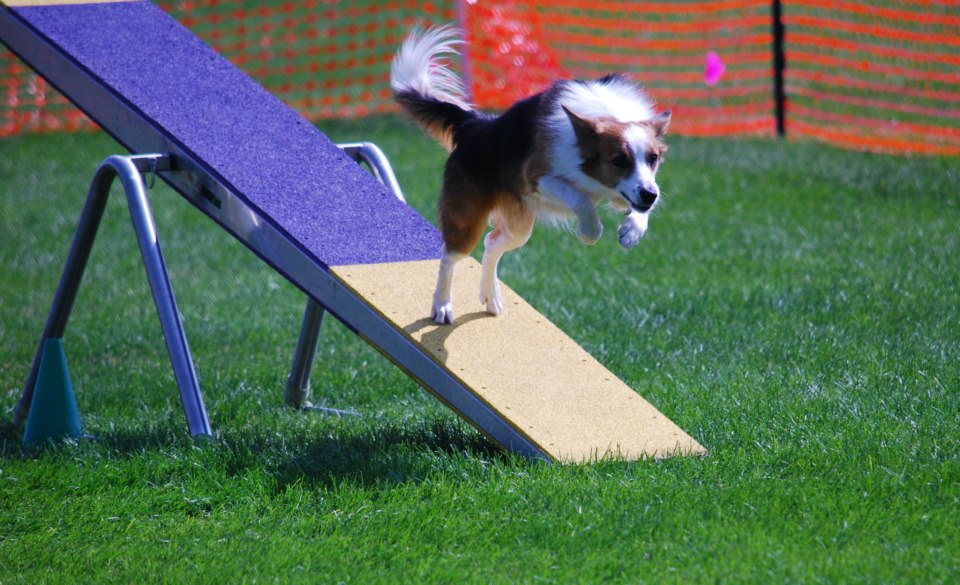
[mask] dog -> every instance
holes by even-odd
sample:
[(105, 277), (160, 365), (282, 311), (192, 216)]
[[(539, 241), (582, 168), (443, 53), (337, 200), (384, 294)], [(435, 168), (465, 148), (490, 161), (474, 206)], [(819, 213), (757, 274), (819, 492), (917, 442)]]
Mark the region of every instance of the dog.
[(671, 111), (656, 113), (645, 93), (625, 75), (611, 74), (594, 81), (558, 80), (543, 92), (519, 101), (498, 116), (477, 112), (469, 102), (463, 82), (448, 66), (448, 56), (456, 55), (462, 42), (459, 32), (449, 27), (413, 29), (391, 62), (391, 89), (400, 108), (429, 135), (451, 152), (445, 166), (438, 208), (443, 247), (430, 316), (437, 324), (453, 324), (452, 282), (456, 263), (472, 252), (489, 224), (493, 227), (484, 240), (479, 301), (492, 316), (504, 313), (497, 272), (502, 255), (527, 243), (537, 218), (562, 222), (576, 219), (578, 239), (592, 246), (601, 236), (603, 229), (597, 206), (603, 202), (626, 215), (619, 229), (619, 242), (626, 250), (634, 247), (646, 232), (649, 216), (661, 196), (655, 178), (667, 147), (663, 141), (671, 119)]

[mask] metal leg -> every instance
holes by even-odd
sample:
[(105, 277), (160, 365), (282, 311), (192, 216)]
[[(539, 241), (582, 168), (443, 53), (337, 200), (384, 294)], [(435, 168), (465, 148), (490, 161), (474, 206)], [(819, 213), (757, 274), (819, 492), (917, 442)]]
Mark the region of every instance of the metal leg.
[[(297, 408), (312, 408), (308, 401), (310, 392), (309, 377), (315, 357), (324, 310), (315, 300), (308, 298), (290, 374), (287, 380), (284, 397), (285, 404)], [(345, 153), (359, 163), (364, 163), (369, 167), (376, 179), (389, 188), (394, 195), (402, 202), (406, 201), (388, 159), (379, 147), (369, 142), (338, 144)], [(351, 412), (321, 409), (337, 413), (356, 414)]]
[(21, 424), (29, 412), (38, 371), (42, 347), (47, 338), (62, 338), (80, 284), (105, 207), (113, 179), (119, 176), (127, 198), (129, 211), (145, 266), (191, 434), (195, 437), (212, 435), (198, 380), (168, 277), (141, 173), (169, 170), (169, 158), (161, 155), (141, 155), (137, 156), (112, 156), (102, 162), (92, 180), (87, 199), (38, 349), (25, 387), (14, 412), (14, 424)]
[(309, 406), (308, 398), (310, 393), (309, 378), (318, 343), (320, 330), (325, 312), (323, 308), (312, 298), (308, 298), (291, 369), (291, 373), (288, 378), (284, 396), (284, 403), (298, 409)]
[(337, 144), (341, 149), (358, 163), (365, 163), (372, 172), (375, 178), (391, 190), (394, 195), (401, 201), (407, 203), (390, 164), (386, 156), (378, 146), (370, 142), (360, 142), (358, 143), (351, 143)]

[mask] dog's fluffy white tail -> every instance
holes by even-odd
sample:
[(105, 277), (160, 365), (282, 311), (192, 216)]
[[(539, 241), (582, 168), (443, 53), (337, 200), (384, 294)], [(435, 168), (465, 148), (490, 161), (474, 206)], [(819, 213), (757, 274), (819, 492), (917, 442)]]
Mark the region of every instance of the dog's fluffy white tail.
[(391, 65), (391, 86), (394, 92), (412, 91), (424, 96), (468, 110), (473, 109), (468, 99), (466, 90), (460, 77), (449, 68), (447, 56), (459, 55), (458, 47), (463, 44), (460, 31), (450, 26), (442, 26), (424, 30), (417, 27), (413, 29), (396, 54)]
[(447, 150), (453, 150), (456, 127), (466, 120), (475, 116), (462, 80), (449, 66), (449, 56), (458, 55), (457, 47), (463, 43), (458, 30), (448, 26), (425, 29), (413, 29), (396, 54), (391, 65), (391, 84), (395, 99), (409, 116), (428, 134), (439, 141)]

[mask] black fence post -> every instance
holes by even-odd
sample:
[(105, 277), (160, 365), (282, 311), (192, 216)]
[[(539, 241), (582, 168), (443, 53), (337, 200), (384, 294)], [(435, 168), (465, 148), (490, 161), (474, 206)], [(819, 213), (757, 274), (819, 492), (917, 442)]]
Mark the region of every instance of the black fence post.
[(776, 129), (778, 137), (785, 137), (786, 133), (785, 114), (786, 98), (784, 86), (784, 72), (786, 64), (784, 49), (784, 41), (785, 31), (782, 19), (782, 6), (780, 0), (772, 0), (773, 63), (774, 69), (774, 93), (776, 124)]

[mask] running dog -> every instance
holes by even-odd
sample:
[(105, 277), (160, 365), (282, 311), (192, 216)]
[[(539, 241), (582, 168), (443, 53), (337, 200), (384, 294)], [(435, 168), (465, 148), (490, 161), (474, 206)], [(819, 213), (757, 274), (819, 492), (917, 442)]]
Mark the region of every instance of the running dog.
[(611, 74), (594, 81), (558, 80), (543, 92), (517, 102), (500, 116), (478, 113), (468, 101), (462, 80), (448, 68), (447, 59), (462, 43), (455, 29), (443, 27), (413, 30), (397, 52), (391, 66), (391, 85), (395, 98), (407, 115), (450, 152), (445, 168), (438, 210), (444, 246), (430, 316), (438, 324), (453, 324), (452, 282), (456, 263), (473, 250), (491, 221), (493, 228), (484, 239), (480, 299), (490, 314), (499, 315), (504, 311), (497, 275), (497, 264), (505, 252), (519, 248), (528, 241), (536, 218), (558, 221), (577, 220), (577, 236), (586, 244), (594, 244), (604, 231), (596, 207), (605, 202), (626, 215), (619, 229), (619, 242), (626, 250), (635, 246), (647, 230), (649, 215), (661, 195), (655, 177), (667, 148), (663, 141), (672, 116), (668, 110), (657, 114), (643, 91), (624, 75)]

